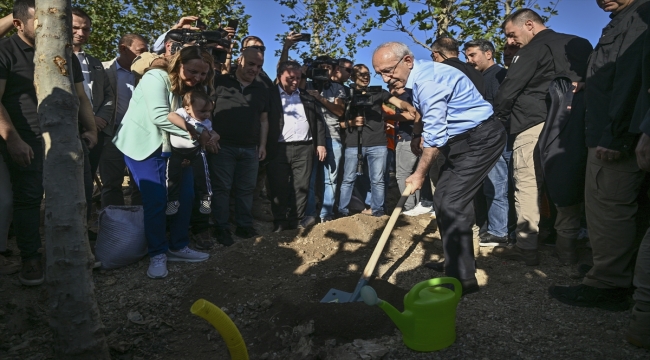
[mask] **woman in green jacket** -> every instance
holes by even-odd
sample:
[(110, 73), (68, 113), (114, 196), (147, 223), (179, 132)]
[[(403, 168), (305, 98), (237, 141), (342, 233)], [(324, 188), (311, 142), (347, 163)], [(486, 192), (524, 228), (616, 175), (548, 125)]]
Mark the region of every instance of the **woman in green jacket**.
[[(144, 212), (144, 224), (150, 258), (150, 265), (146, 274), (151, 278), (163, 278), (168, 275), (166, 261), (198, 262), (207, 260), (210, 255), (190, 249), (188, 233), (194, 193), (192, 167), (184, 167), (181, 184), (180, 207), (177, 214), (167, 217), (165, 211), (167, 201), (166, 172), (169, 148), (169, 133), (190, 139), (197, 136), (195, 130), (189, 125), (184, 128), (172, 124), (167, 118), (168, 114), (179, 107), (184, 94), (196, 87), (212, 87), (214, 74), (212, 57), (208, 52), (197, 46), (183, 48), (171, 59), (167, 68), (152, 68), (146, 72), (134, 91), (127, 111), (113, 140), (114, 144), (124, 154), (126, 163), (141, 193)], [(168, 242), (166, 235), (167, 221), (169, 221), (170, 237)]]

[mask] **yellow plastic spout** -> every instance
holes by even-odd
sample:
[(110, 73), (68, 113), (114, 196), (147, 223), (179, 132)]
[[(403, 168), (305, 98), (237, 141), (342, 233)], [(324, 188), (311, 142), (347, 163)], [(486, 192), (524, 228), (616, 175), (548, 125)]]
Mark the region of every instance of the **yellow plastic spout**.
[(190, 310), (192, 314), (202, 317), (210, 323), (219, 333), (221, 335), (227, 346), (232, 360), (249, 360), (247, 349), (244, 341), (238, 329), (231, 319), (220, 308), (206, 300), (202, 299), (198, 299), (192, 306)]

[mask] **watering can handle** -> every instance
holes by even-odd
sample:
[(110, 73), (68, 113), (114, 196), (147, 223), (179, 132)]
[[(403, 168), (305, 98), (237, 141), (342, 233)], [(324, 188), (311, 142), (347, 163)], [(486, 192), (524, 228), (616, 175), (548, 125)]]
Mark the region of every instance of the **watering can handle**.
[(450, 277), (440, 277), (423, 281), (417, 284), (410, 290), (405, 299), (405, 303), (411, 303), (415, 301), (415, 297), (418, 296), (419, 292), (425, 288), (437, 286), (445, 284), (452, 284), (454, 287), (455, 297), (455, 301), (458, 302), (462, 294), (462, 287), (460, 283), (456, 278)]

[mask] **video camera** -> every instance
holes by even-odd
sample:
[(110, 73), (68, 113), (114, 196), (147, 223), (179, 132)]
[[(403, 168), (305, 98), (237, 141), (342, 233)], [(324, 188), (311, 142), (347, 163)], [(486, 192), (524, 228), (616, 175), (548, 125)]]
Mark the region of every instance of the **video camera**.
[(306, 77), (314, 82), (318, 82), (322, 83), (330, 81), (329, 73), (327, 69), (320, 68), (320, 66), (325, 64), (330, 65), (333, 67), (338, 66), (338, 60), (330, 59), (332, 60), (326, 60), (310, 59), (308, 58), (303, 60), (304, 64), (308, 67)]
[(374, 105), (370, 98), (374, 94), (382, 93), (382, 86), (369, 86), (364, 92), (355, 91), (350, 102), (350, 106), (355, 108), (364, 107), (370, 107)]
[[(221, 28), (214, 30), (200, 31), (185, 29), (176, 29), (170, 30), (167, 34), (167, 38), (174, 41), (171, 50), (171, 54), (174, 54), (186, 45), (190, 45), (199, 46), (210, 52), (217, 61), (224, 63), (227, 55), (227, 51), (230, 47), (231, 42), (227, 35), (229, 35), (227, 31)], [(217, 48), (216, 46), (220, 46), (222, 48)]]

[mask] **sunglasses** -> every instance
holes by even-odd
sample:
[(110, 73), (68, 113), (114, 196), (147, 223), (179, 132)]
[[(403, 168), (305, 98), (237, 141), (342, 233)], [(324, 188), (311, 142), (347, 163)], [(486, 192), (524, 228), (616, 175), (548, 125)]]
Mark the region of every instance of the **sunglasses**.
[(264, 46), (253, 45), (251, 46), (244, 47), (243, 46), (242, 51), (249, 48), (256, 49), (264, 53), (266, 49), (266, 47)]
[(344, 67), (340, 67), (341, 69), (346, 71), (347, 73), (351, 74), (353, 70), (352, 68)]

